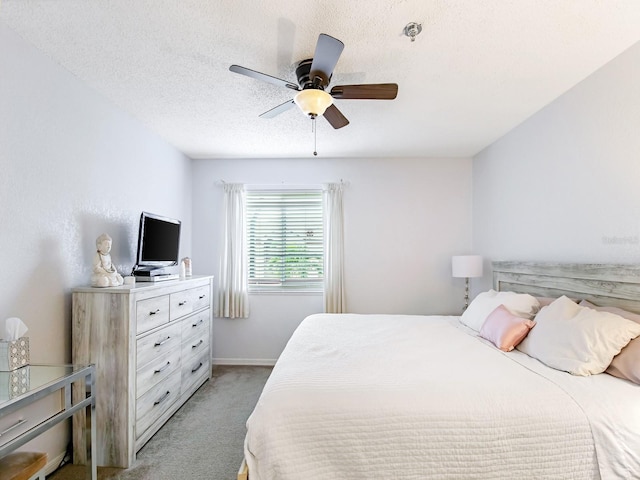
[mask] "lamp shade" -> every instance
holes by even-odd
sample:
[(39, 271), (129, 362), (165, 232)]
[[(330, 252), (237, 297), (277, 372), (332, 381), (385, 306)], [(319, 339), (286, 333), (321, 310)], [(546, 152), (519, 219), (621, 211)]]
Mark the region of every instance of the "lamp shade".
[(294, 97), (294, 101), (305, 114), (311, 116), (323, 115), (325, 111), (333, 102), (331, 95), (324, 91), (319, 89), (306, 89), (301, 91)]
[(465, 255), (461, 256), (452, 256), (452, 276), (466, 278), (481, 277), (483, 274), (483, 260), (481, 255)]

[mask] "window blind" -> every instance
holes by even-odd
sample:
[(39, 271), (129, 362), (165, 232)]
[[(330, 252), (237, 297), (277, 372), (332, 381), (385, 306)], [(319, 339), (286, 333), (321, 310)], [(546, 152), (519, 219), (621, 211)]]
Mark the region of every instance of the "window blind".
[(251, 291), (321, 291), (323, 287), (323, 211), (321, 191), (291, 191), (263, 191), (249, 190), (246, 197), (247, 241), (248, 249), (249, 287)]

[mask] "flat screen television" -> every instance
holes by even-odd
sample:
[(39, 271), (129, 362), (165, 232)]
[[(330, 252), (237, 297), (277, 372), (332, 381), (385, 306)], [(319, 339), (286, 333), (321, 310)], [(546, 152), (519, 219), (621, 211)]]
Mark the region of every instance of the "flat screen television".
[(178, 264), (181, 222), (178, 220), (146, 212), (142, 212), (140, 219), (136, 264), (135, 270), (141, 271), (176, 265)]

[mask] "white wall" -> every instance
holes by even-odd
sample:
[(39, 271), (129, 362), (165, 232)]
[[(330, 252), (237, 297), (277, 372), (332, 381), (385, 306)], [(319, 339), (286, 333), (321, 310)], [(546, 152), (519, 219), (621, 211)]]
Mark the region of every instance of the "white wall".
[[(636, 44), (479, 154), (473, 159), (474, 249), (492, 260), (511, 260), (632, 263), (640, 261), (640, 98), (638, 83), (640, 76), (640, 44)], [(485, 277), (483, 288), (490, 286), (489, 275)]]
[[(363, 313), (449, 314), (459, 312), (463, 294), (463, 281), (451, 278), (450, 262), (452, 254), (471, 253), (471, 159), (263, 159), (253, 160), (231, 159), (227, 160), (195, 160), (193, 166), (194, 218), (193, 243), (194, 270), (198, 273), (218, 274), (220, 252), (223, 198), (220, 180), (250, 184), (320, 184), (342, 179), (349, 183), (344, 193), (345, 219), (345, 266), (347, 305), (349, 312)], [(251, 314), (249, 319), (214, 319), (213, 355), (216, 362), (258, 362), (276, 359), (295, 328), (307, 314), (322, 312), (322, 295), (250, 295)]]
[[(0, 221), (1, 228), (0, 259), (3, 280), (0, 287), (0, 321), (13, 315), (23, 319), (29, 327), (32, 363), (71, 362), (70, 331), (70, 288), (88, 284), (96, 237), (104, 231), (113, 237), (112, 257), (121, 272), (129, 273), (134, 261), (139, 216), (142, 209), (184, 219), (183, 252), (189, 252), (191, 243), (191, 165), (189, 160), (50, 60), (0, 23)], [(33, 449), (47, 449), (51, 460), (64, 451), (68, 440), (66, 428), (59, 429), (37, 442)]]

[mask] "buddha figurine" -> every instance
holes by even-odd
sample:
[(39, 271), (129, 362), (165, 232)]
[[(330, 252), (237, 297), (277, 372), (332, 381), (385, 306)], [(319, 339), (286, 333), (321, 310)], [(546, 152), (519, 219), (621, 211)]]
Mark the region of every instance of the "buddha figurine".
[(96, 240), (97, 251), (94, 257), (93, 266), (93, 273), (91, 279), (92, 286), (97, 287), (121, 286), (124, 282), (123, 278), (117, 271), (115, 267), (112, 263), (110, 252), (112, 244), (112, 240), (110, 236), (106, 234), (101, 234)]

